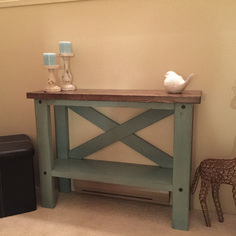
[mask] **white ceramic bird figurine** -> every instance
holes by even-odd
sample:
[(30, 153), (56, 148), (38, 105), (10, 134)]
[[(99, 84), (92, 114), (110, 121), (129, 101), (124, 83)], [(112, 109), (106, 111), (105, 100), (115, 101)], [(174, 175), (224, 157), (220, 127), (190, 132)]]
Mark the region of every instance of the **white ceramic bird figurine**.
[(187, 79), (185, 80), (179, 75), (172, 71), (168, 71), (165, 76), (164, 85), (165, 88), (168, 93), (181, 93), (186, 87), (190, 82), (191, 81), (194, 74), (193, 73), (189, 75)]

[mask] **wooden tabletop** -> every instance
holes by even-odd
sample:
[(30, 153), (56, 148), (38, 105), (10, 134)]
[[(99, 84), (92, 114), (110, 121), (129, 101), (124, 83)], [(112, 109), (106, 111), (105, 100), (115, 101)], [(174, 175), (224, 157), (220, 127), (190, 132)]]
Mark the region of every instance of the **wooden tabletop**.
[(150, 103), (154, 102), (167, 103), (182, 103), (201, 104), (201, 91), (195, 90), (186, 90), (182, 92), (184, 93), (178, 94), (169, 94), (164, 90), (124, 90), (102, 89), (78, 89), (74, 91), (50, 92), (41, 91), (31, 92), (27, 92), (27, 98), (32, 99), (36, 99), (71, 100), (96, 101), (106, 101), (129, 102), (145, 102)]

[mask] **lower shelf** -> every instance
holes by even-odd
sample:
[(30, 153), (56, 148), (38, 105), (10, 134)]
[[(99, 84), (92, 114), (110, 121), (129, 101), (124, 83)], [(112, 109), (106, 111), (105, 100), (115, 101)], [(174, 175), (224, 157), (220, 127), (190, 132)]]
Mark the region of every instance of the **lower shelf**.
[(145, 165), (125, 163), (104, 161), (92, 160), (82, 159), (84, 160), (67, 159), (69, 160), (59, 159), (55, 159), (53, 169), (50, 174), (54, 177), (60, 177), (65, 178), (85, 180), (124, 185), (137, 187), (154, 189), (155, 190), (172, 191), (172, 180), (173, 170), (170, 168), (163, 168), (156, 166)]

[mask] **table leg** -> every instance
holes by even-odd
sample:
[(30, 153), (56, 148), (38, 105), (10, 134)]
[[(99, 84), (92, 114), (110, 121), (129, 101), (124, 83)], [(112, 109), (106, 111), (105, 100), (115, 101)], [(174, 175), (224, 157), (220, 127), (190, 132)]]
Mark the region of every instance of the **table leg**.
[[(65, 106), (54, 106), (55, 124), (56, 143), (57, 151), (57, 158), (60, 159), (68, 159), (69, 147), (69, 137), (68, 118), (68, 108)], [(67, 193), (71, 192), (71, 180), (66, 178), (59, 178), (59, 191), (62, 192)]]
[(183, 230), (188, 230), (189, 207), (190, 199), (190, 183), (191, 163), (192, 141), (192, 131), (193, 109), (193, 104), (176, 104), (175, 107), (174, 135), (174, 155), (173, 178), (173, 201), (172, 224), (173, 228)]
[(51, 175), (51, 171), (53, 162), (52, 139), (51, 128), (51, 123), (50, 106), (45, 103), (44, 101), (40, 100), (35, 100), (35, 108), (36, 120), (37, 136), (38, 148), (40, 176), (40, 182), (41, 202), (41, 206), (49, 208), (54, 208), (56, 203), (55, 202), (55, 188), (54, 179)]

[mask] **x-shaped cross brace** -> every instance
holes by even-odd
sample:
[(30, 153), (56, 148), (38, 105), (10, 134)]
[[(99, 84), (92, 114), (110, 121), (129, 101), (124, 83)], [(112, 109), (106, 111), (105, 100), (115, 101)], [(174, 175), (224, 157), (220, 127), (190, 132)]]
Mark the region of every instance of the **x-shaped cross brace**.
[(172, 114), (173, 114), (173, 110), (168, 110), (150, 109), (135, 117), (121, 124), (118, 123), (91, 107), (86, 107), (70, 106), (69, 108), (84, 118), (88, 120), (106, 132), (90, 140), (71, 150), (70, 149), (69, 157), (71, 158), (82, 159), (91, 154), (100, 150), (105, 147), (110, 145), (118, 141), (122, 142), (162, 167), (171, 168), (173, 167), (173, 158), (169, 155), (146, 141), (135, 134), (138, 131)]

